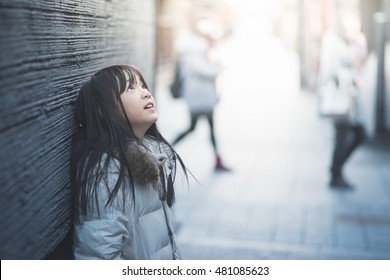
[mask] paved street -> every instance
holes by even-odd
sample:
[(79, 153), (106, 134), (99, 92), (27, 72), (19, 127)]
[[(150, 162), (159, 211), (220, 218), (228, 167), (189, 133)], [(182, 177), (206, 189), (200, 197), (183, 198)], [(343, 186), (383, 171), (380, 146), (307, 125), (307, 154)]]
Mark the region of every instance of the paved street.
[[(299, 72), (297, 55), (273, 37), (248, 38), (243, 35), (239, 39), (225, 44), (223, 55), (226, 70), (220, 78), (221, 99), (216, 112), (217, 139), (223, 159), (233, 169), (233, 173), (217, 173), (213, 171), (214, 160), (206, 121), (201, 121), (194, 132), (177, 145), (177, 150), (198, 182), (191, 178), (188, 189), (183, 178), (178, 179), (177, 202), (174, 208), (177, 224), (177, 233), (184, 259), (390, 259), (390, 143), (383, 139), (369, 140), (352, 155), (345, 168), (346, 177), (356, 186), (351, 191), (333, 190), (328, 185), (328, 173), (332, 144), (332, 125), (317, 116), (317, 100), (315, 94), (299, 90)], [(170, 142), (187, 125), (188, 119), (185, 104), (180, 100), (173, 100), (167, 91), (168, 71), (162, 71), (158, 78), (157, 95), (160, 116), (159, 128)]]

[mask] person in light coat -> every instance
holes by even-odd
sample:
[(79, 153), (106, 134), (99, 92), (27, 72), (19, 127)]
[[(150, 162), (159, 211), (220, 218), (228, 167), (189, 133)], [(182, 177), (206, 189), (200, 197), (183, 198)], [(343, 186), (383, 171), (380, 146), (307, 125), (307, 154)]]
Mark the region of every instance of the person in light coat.
[(342, 118), (333, 119), (333, 123), (335, 132), (334, 141), (334, 145), (330, 167), (331, 178), (329, 185), (334, 188), (343, 189), (352, 189), (352, 184), (348, 182), (345, 178), (343, 170), (345, 164), (359, 145), (361, 145), (366, 137), (361, 115), (360, 90), (361, 69), (367, 54), (365, 37), (360, 30), (360, 18), (356, 12), (347, 11), (342, 9), (339, 14), (334, 30), (330, 29), (325, 32), (322, 38), (319, 78), (319, 87), (325, 94), (327, 89), (336, 89), (341, 94), (349, 99), (351, 105), (348, 115)]
[(156, 124), (157, 119), (156, 104), (140, 72), (134, 65), (115, 65), (100, 70), (83, 84), (76, 103), (76, 121), (78, 125), (72, 144), (71, 172), (74, 219), (74, 259), (181, 259), (174, 231), (171, 207), (174, 201), (174, 184), (176, 172), (176, 164), (178, 160), (186, 176), (186, 169), (179, 156), (158, 131)]
[(213, 149), (215, 157), (215, 171), (232, 171), (222, 161), (217, 144), (214, 125), (214, 111), (219, 99), (216, 84), (216, 80), (222, 69), (217, 57), (216, 40), (211, 33), (212, 23), (209, 19), (203, 18), (193, 18), (188, 28), (184, 28), (179, 34), (175, 44), (178, 55), (181, 72), (180, 74), (183, 80), (183, 97), (188, 107), (190, 115), (190, 122), (189, 127), (179, 134), (173, 141), (173, 146), (179, 142), (189, 134), (195, 130), (198, 121), (201, 117), (205, 117), (208, 122), (210, 130), (210, 139)]

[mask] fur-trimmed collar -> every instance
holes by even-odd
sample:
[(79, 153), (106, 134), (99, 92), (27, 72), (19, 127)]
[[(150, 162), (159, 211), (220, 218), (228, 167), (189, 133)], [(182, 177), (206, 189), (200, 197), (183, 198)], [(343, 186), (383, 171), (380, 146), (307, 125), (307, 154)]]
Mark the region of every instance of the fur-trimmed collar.
[(159, 186), (160, 180), (160, 169), (155, 157), (152, 152), (147, 150), (143, 147), (136, 144), (130, 144), (127, 153), (127, 157), (130, 167), (133, 178), (135, 182), (141, 185), (149, 185), (155, 187)]

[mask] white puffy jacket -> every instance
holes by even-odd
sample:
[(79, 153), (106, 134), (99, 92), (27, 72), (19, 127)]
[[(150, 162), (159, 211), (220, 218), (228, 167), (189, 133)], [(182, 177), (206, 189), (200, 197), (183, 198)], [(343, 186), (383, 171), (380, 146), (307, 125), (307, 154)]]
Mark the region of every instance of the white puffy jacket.
[[(87, 216), (82, 216), (79, 224), (75, 224), (74, 231), (74, 259), (181, 259), (173, 229), (173, 215), (165, 200), (162, 200), (162, 188), (161, 183), (158, 188), (150, 186), (141, 186), (135, 182), (135, 206), (132, 193), (129, 189), (125, 194), (119, 191), (111, 206), (104, 207), (108, 197), (108, 189), (114, 188), (119, 172), (119, 162), (113, 159), (110, 163), (107, 176), (99, 183), (98, 208), (94, 202), (89, 203)], [(152, 149), (156, 152), (154, 155), (159, 165), (163, 166), (165, 177), (172, 168), (172, 160), (160, 151), (155, 143), (149, 142)], [(126, 195), (125, 204), (123, 210), (123, 195)]]

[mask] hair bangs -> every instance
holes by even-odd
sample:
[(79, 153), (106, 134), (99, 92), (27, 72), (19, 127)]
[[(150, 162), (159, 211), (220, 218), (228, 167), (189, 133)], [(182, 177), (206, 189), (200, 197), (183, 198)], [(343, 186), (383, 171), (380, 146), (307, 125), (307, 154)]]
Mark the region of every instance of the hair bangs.
[(145, 87), (149, 90), (149, 89), (145, 80), (143, 76), (138, 68), (132, 65), (123, 65), (123, 70), (128, 74), (129, 78), (129, 84), (131, 85), (135, 83), (136, 82), (136, 78), (138, 77)]

